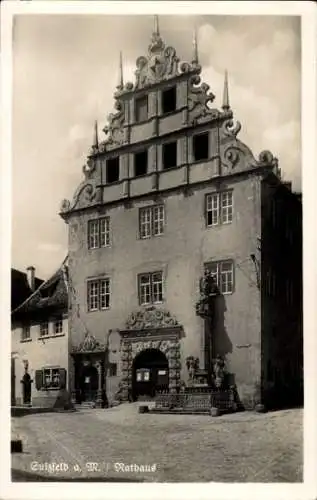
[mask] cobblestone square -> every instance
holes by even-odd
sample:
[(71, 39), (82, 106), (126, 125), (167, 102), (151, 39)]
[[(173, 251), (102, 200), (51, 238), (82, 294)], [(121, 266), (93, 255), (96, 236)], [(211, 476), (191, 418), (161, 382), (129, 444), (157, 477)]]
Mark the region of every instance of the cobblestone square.
[(12, 434), (23, 439), (24, 454), (12, 454), (12, 469), (28, 473), (33, 472), (52, 479), (124, 480), (167, 482), (209, 482), (301, 482), (303, 466), (302, 449), (303, 445), (302, 410), (288, 410), (264, 414), (258, 414), (245, 412), (214, 418), (208, 416), (139, 414), (137, 402), (106, 410), (92, 409), (80, 410), (74, 413), (52, 413), (32, 415), (13, 419)]

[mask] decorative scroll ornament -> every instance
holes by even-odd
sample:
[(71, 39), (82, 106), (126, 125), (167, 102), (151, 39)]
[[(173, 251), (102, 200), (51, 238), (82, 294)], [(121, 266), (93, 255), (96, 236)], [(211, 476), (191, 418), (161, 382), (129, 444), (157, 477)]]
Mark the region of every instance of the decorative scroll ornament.
[(89, 332), (87, 332), (83, 341), (78, 346), (74, 346), (73, 348), (73, 352), (79, 353), (92, 352), (101, 352), (105, 350), (105, 345), (101, 343)]
[(138, 330), (173, 327), (176, 326), (180, 326), (176, 319), (172, 317), (169, 312), (161, 309), (158, 309), (153, 306), (144, 310), (140, 310), (131, 314), (126, 323), (126, 328), (129, 330)]
[[(215, 97), (213, 93), (209, 91), (209, 85), (205, 83), (201, 83), (201, 78), (199, 75), (200, 71), (200, 67), (197, 67), (197, 73), (193, 75), (189, 78), (188, 105), (189, 117), (189, 122), (194, 123), (201, 118), (208, 116), (208, 118), (212, 117), (217, 118), (219, 114), (219, 110), (210, 108), (208, 104), (212, 102)], [(184, 64), (183, 66), (184, 70), (185, 68)]]

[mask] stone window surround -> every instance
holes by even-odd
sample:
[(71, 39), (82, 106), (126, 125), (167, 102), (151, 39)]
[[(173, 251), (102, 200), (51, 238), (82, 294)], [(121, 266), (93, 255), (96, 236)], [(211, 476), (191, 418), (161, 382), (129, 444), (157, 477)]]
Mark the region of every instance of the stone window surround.
[[(109, 310), (111, 307), (112, 287), (112, 283), (111, 276), (107, 275), (101, 275), (103, 276), (90, 277), (86, 279), (86, 311), (89, 313), (105, 311)], [(91, 283), (98, 283), (98, 295), (97, 299), (98, 307), (91, 309), (89, 304), (90, 298), (90, 289)], [(108, 282), (108, 286), (109, 292), (103, 294), (109, 296), (109, 305), (105, 307), (101, 307), (100, 304), (101, 300), (101, 296), (100, 291), (102, 282)]]
[[(164, 118), (165, 117), (181, 111), (187, 107), (185, 104), (180, 107), (180, 98), (182, 90), (181, 86), (176, 82), (165, 82), (164, 86), (160, 85), (156, 88), (147, 90), (142, 90), (141, 92), (137, 92), (132, 98), (126, 100), (126, 104), (129, 108), (129, 113), (130, 119), (128, 125), (130, 126), (144, 124), (148, 122), (157, 117), (160, 118)], [(164, 113), (163, 110), (162, 100), (163, 93), (172, 88), (176, 88), (176, 106), (174, 110)], [(148, 110), (147, 119), (139, 121), (136, 120), (136, 102), (144, 97), (147, 96)], [(154, 113), (153, 111), (150, 115), (151, 105), (152, 104)]]
[[(94, 250), (102, 248), (106, 248), (111, 246), (111, 239), (110, 216), (103, 216), (87, 220), (87, 242), (89, 250)], [(97, 238), (97, 245), (92, 247), (91, 242), (91, 229), (94, 223), (98, 225)], [(104, 244), (101, 244), (101, 236), (104, 232)], [(102, 222), (104, 222), (105, 227), (103, 232), (102, 229)]]
[[(210, 269), (212, 265), (213, 266), (217, 266), (217, 285), (219, 288), (221, 295), (231, 295), (234, 293), (235, 289), (235, 263), (233, 259), (229, 258), (227, 259), (222, 259), (211, 261), (205, 263), (205, 268)], [(222, 271), (221, 270), (221, 265), (224, 264), (231, 264), (232, 285), (231, 290), (227, 291), (223, 291), (222, 289), (221, 278)]]
[[(138, 273), (137, 277), (138, 293), (139, 305), (142, 306), (149, 306), (155, 304), (162, 304), (164, 301), (164, 293), (165, 275), (163, 270), (157, 270), (155, 271)], [(146, 302), (146, 303), (141, 301), (141, 278), (146, 276), (150, 277), (149, 278), (150, 296), (150, 302)], [(154, 301), (153, 298), (153, 275), (157, 275), (155, 274), (161, 274), (161, 281), (160, 279), (161, 286), (162, 300), (158, 301)]]
[[(234, 208), (234, 201), (233, 188), (229, 189), (224, 189), (212, 191), (205, 194), (205, 219), (207, 228), (213, 228), (219, 226), (231, 224), (233, 220)], [(216, 197), (217, 201), (217, 207), (215, 208), (217, 215), (216, 219), (218, 220), (214, 223), (208, 224), (208, 213), (215, 210), (208, 207), (209, 199), (212, 199), (212, 197)], [(224, 207), (222, 205), (222, 200), (223, 196), (229, 194), (227, 193), (231, 193), (231, 204)], [(231, 220), (223, 221), (224, 208), (231, 207)]]
[[(157, 204), (141, 207), (138, 208), (139, 218), (139, 239), (149, 239), (154, 237), (163, 236), (166, 222), (165, 205), (162, 203)], [(141, 217), (142, 213), (147, 212), (147, 210), (150, 214), (149, 223), (150, 228), (150, 232), (146, 235), (142, 235), (141, 224), (142, 222)], [(163, 209), (163, 217), (158, 219), (163, 222), (162, 223), (164, 229), (160, 232), (155, 233), (155, 226), (154, 224), (155, 220), (154, 211), (160, 208)]]

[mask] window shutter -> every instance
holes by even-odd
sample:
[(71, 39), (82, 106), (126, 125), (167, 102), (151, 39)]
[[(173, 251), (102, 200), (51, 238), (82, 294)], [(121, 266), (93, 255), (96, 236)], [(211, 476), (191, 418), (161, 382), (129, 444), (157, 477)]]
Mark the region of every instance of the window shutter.
[(67, 375), (66, 369), (61, 369), (59, 370), (60, 380), (60, 387), (61, 389), (65, 389), (67, 384), (66, 383), (66, 373)]
[(37, 390), (39, 390), (43, 388), (43, 371), (41, 370), (36, 370), (35, 373), (35, 385)]

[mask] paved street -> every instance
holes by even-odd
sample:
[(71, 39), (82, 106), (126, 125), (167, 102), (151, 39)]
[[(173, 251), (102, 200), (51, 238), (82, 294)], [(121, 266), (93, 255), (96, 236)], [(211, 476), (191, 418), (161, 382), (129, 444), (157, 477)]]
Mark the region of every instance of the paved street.
[[(242, 413), (212, 418), (208, 416), (137, 414), (137, 402), (106, 410), (83, 410), (73, 413), (47, 413), (12, 419), (14, 432), (24, 440), (24, 454), (12, 454), (12, 468), (16, 470), (15, 477), (32, 471), (53, 479), (109, 480), (160, 481), (272, 482), (300, 482), (302, 478), (302, 410), (289, 410), (267, 414)], [(51, 472), (39, 470), (46, 464), (67, 464), (68, 470)], [(149, 467), (147, 471), (124, 470), (132, 464)], [(96, 462), (95, 471), (87, 470), (86, 462)]]

